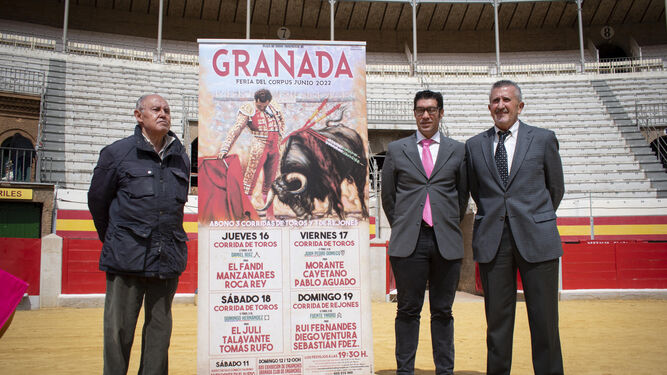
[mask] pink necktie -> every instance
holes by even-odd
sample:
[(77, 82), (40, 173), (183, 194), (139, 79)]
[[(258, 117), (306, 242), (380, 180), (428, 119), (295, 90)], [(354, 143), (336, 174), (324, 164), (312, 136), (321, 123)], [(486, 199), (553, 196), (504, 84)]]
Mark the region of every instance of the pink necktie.
[[(424, 139), (421, 141), (422, 147), (422, 161), (424, 169), (426, 173), (427, 177), (430, 177), (433, 167), (433, 162), (431, 154), (429, 147), (433, 141), (430, 139)], [(423, 214), (423, 220), (431, 226), (433, 226), (431, 206), (429, 197), (428, 192), (426, 198), (424, 205)]]

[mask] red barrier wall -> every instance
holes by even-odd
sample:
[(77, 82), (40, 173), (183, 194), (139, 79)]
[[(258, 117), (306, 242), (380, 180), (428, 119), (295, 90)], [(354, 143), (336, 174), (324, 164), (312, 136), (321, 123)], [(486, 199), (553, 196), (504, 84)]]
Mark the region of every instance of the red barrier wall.
[(627, 241), (583, 241), (579, 243), (565, 243), (564, 248), (562, 277), (564, 289), (626, 289), (667, 288), (667, 242)]
[[(564, 253), (562, 260), (562, 290), (593, 289), (667, 289), (667, 242), (629, 241), (584, 241), (572, 243), (563, 243)], [(482, 292), (478, 269), (476, 266), (476, 288), (478, 292)], [(517, 276), (517, 289), (522, 290), (520, 277)]]
[(618, 287), (616, 272), (616, 258), (615, 243), (607, 241), (584, 241), (580, 243), (564, 243), (564, 254), (562, 260), (562, 271), (563, 289), (613, 289)]
[[(63, 245), (62, 294), (78, 294), (105, 293), (106, 289), (105, 272), (99, 271), (98, 264), (102, 243), (96, 239), (83, 239), (63, 238)], [(184, 273), (181, 275), (178, 288), (176, 293), (194, 293), (197, 287), (197, 240), (190, 240), (188, 243), (188, 264)]]
[(41, 249), (41, 239), (15, 238), (0, 238), (0, 268), (25, 281), (29, 284), (28, 288), (26, 292), (30, 295), (39, 295), (40, 279)]
[(177, 291), (179, 293), (193, 293), (197, 290), (198, 270), (198, 239), (191, 239), (187, 242), (188, 248), (188, 261), (186, 269), (179, 279), (179, 285)]
[(667, 243), (639, 242), (635, 244), (629, 243), (616, 243), (616, 255), (618, 288), (622, 289), (633, 288), (658, 288), (662, 289), (667, 288)]
[(62, 269), (62, 294), (78, 294), (105, 293), (106, 288), (105, 281), (105, 274), (98, 269), (98, 262), (102, 244), (98, 239), (85, 239), (63, 238)]

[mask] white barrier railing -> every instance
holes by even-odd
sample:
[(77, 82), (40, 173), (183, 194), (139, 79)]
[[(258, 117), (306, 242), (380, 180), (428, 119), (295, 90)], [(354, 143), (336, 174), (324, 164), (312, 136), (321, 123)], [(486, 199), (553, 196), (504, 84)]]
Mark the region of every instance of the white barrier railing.
[(409, 63), (403, 64), (366, 64), (366, 71), (368, 75), (377, 76), (410, 76), (411, 71)]
[(29, 94), (41, 96), (44, 90), (45, 84), (45, 74), (40, 71), (0, 66), (0, 90), (7, 92), (23, 94)]
[(647, 127), (662, 127), (667, 126), (667, 103), (636, 103), (635, 107), (635, 118), (638, 128)]
[(665, 67), (662, 58), (617, 58), (613, 59), (602, 59), (598, 62), (589, 62), (585, 63), (585, 73), (591, 73), (603, 74), (608, 73), (628, 73), (652, 71), (663, 71)]
[(198, 96), (184, 96), (183, 99), (184, 119), (188, 121), (198, 121)]
[(108, 45), (74, 41), (67, 41), (67, 51), (71, 53), (87, 55), (137, 61), (153, 61), (154, 57), (154, 53), (145, 50), (126, 48)]
[(163, 52), (163, 62), (169, 64), (198, 66), (199, 62), (198, 58), (200, 57), (196, 54), (180, 53), (172, 52)]
[(485, 76), (490, 75), (495, 68), (487, 65), (458, 65), (434, 64), (428, 63), (430, 64), (418, 64), (417, 69), (418, 74), (424, 77), (434, 77), (457, 76)]
[(524, 75), (528, 76), (537, 75), (550, 75), (575, 74), (580, 72), (580, 64), (574, 63), (546, 63), (542, 64), (524, 64), (502, 65), (501, 68), (501, 73), (504, 75)]
[(383, 100), (367, 100), (367, 118), (369, 122), (378, 122), (387, 121), (391, 122), (402, 121), (410, 121), (414, 122), (412, 103), (411, 101)]
[(6, 45), (10, 45), (18, 47), (25, 47), (33, 49), (55, 50), (56, 46), (56, 41), (55, 39), (40, 37), (17, 33), (16, 32), (0, 31), (0, 44)]

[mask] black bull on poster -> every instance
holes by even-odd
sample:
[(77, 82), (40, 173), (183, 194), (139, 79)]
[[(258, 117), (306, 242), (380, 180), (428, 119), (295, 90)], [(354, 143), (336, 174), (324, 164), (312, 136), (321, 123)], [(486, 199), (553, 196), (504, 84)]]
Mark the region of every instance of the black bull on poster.
[(289, 138), (281, 159), (280, 168), (281, 175), (273, 182), (264, 210), (270, 206), (275, 197), (290, 207), (299, 219), (312, 219), (315, 206), (315, 199), (328, 202), (327, 215), (331, 214), (333, 210), (340, 219), (345, 218), (345, 210), (341, 198), (341, 184), (346, 180), (355, 185), (364, 218), (369, 217), (364, 195), (368, 163), (361, 138), (357, 132), (339, 123), (320, 130), (307, 129), (293, 133)]

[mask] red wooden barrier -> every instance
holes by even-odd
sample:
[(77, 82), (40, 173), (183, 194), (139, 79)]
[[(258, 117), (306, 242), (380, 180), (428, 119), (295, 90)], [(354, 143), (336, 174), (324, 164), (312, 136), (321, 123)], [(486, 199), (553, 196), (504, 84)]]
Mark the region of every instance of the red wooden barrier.
[(616, 271), (616, 254), (614, 242), (608, 241), (583, 241), (579, 243), (563, 243), (564, 253), (562, 260), (562, 277), (563, 289), (613, 289), (618, 287)]
[(27, 291), (28, 295), (39, 295), (40, 279), (41, 249), (41, 239), (13, 238), (0, 238), (0, 268), (25, 281), (29, 284)]
[(180, 277), (177, 293), (193, 293), (197, 290), (198, 270), (198, 239), (191, 239), (187, 242), (188, 248), (188, 260), (186, 269)]
[[(102, 245), (100, 241), (96, 239), (85, 239), (63, 238), (62, 294), (78, 294), (105, 293), (106, 289), (105, 273), (99, 270), (99, 257)], [(190, 240), (188, 243), (188, 264), (185, 271), (180, 278), (177, 293), (194, 293), (197, 287), (197, 240)]]
[(625, 242), (623, 243), (616, 243), (616, 261), (618, 288), (623, 289), (658, 288), (662, 289), (667, 288), (667, 243), (663, 242), (659, 243), (643, 242), (631, 243)]
[(96, 239), (86, 239), (64, 238), (63, 243), (62, 287), (61, 294), (80, 294), (105, 293), (106, 287), (105, 274), (98, 269), (98, 264), (102, 243)]
[(563, 289), (626, 289), (667, 288), (667, 242), (627, 241), (586, 241), (579, 243), (564, 243), (563, 270)]

